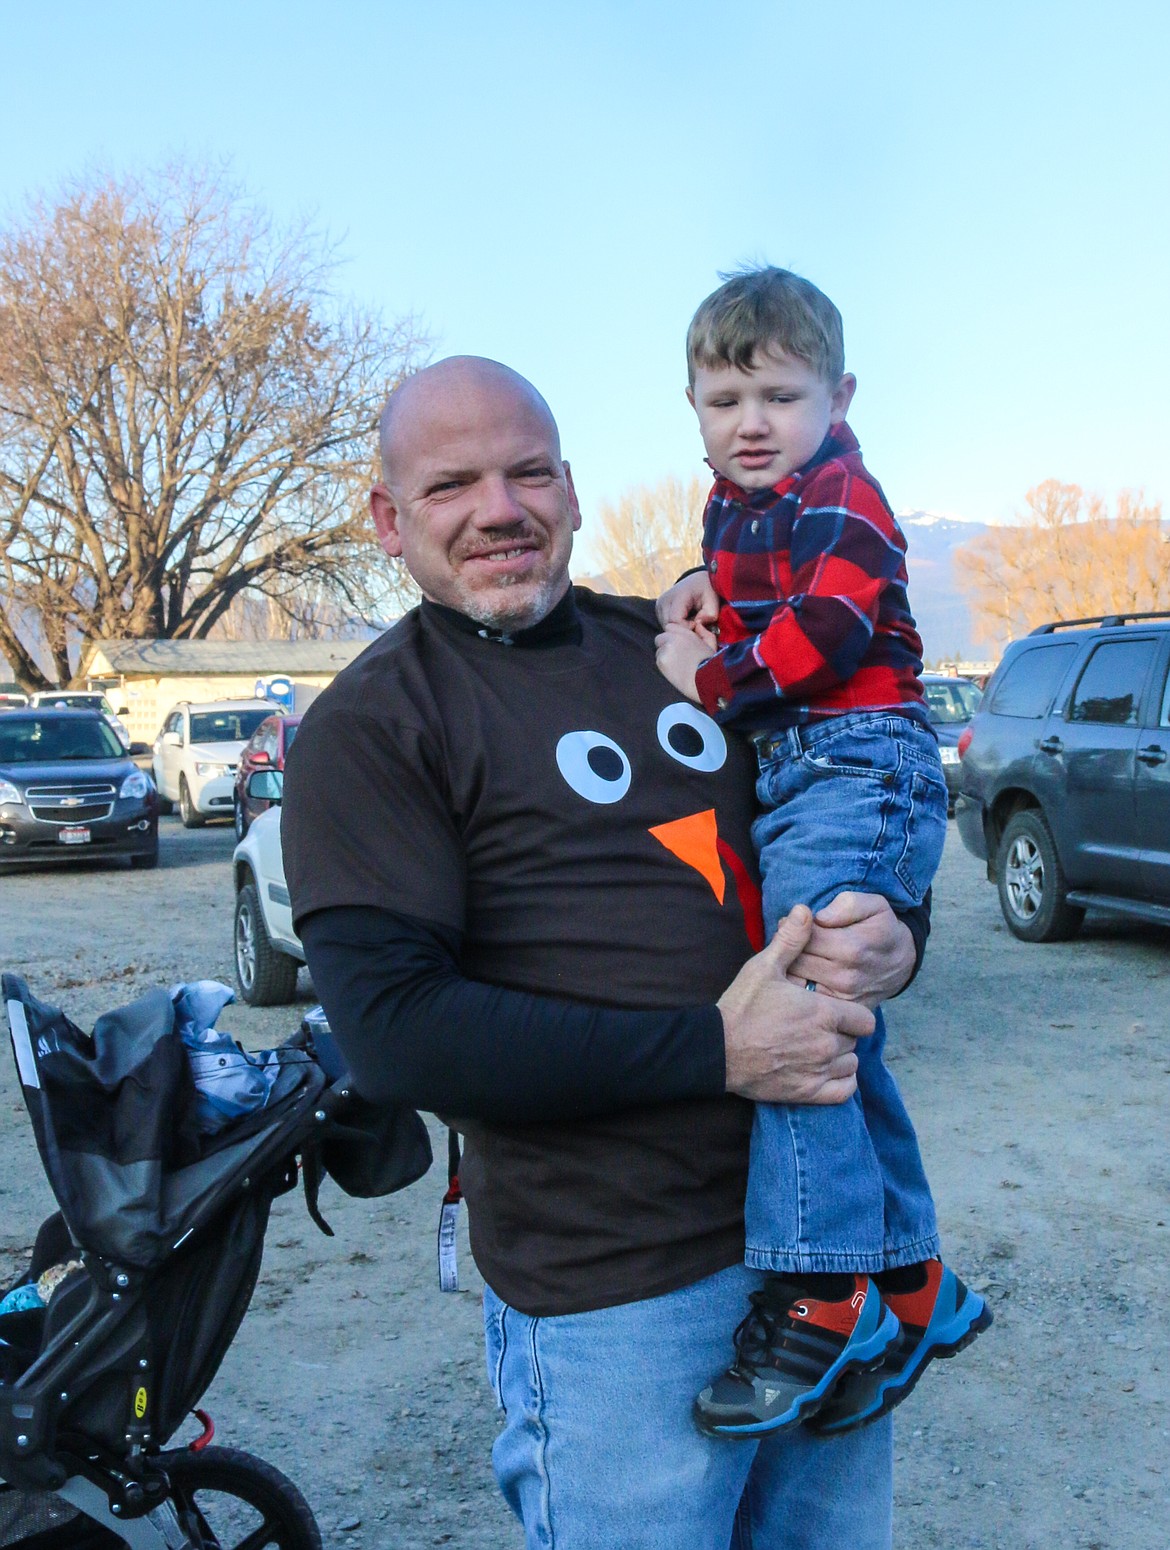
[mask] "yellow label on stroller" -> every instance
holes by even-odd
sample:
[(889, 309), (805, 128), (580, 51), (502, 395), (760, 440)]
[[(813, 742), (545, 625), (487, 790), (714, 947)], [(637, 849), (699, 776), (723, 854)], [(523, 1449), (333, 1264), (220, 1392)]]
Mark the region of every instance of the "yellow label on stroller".
[(134, 1412), (136, 1419), (141, 1420), (146, 1414), (148, 1403), (148, 1395), (145, 1386), (140, 1386), (136, 1391), (134, 1397)]

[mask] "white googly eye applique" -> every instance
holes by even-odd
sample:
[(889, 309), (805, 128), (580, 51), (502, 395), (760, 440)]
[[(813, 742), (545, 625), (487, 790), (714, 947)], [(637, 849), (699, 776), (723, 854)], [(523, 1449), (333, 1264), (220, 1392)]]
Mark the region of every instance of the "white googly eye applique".
[(631, 781), (631, 767), (628, 757), (618, 744), (601, 732), (582, 730), (565, 734), (557, 743), (556, 762), (563, 777), (576, 794), (591, 802), (604, 805), (620, 801), (628, 792)]
[(725, 737), (717, 723), (696, 706), (687, 702), (678, 702), (667, 707), (658, 715), (657, 736), (664, 751), (679, 763), (704, 773), (717, 772), (727, 760), (727, 746)]

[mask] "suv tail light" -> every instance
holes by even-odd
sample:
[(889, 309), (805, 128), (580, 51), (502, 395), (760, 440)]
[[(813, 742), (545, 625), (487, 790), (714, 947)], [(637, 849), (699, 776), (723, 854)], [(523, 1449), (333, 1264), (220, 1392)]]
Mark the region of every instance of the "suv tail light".
[(971, 743), (973, 736), (973, 728), (969, 725), (960, 735), (957, 746), (957, 750), (960, 760), (963, 758)]

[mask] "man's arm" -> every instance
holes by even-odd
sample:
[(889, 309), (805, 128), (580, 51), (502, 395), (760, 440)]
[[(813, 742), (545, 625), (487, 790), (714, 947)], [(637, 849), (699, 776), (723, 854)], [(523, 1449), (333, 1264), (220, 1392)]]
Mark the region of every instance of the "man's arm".
[[(812, 997), (787, 977), (813, 928), (807, 911), (797, 911), (766, 950), (747, 963), (717, 1005), (648, 1012), (605, 1008), (468, 981), (458, 970), (458, 933), (383, 910), (350, 907), (319, 910), (300, 923), (315, 986), (361, 1093), (375, 1101), (394, 1101), (498, 1123), (529, 1123), (588, 1117), (643, 1104), (735, 1092), (754, 1099), (825, 1104), (843, 1101), (854, 1089), (854, 1040), (872, 1031), (873, 1020), (863, 1008), (831, 997)], [(852, 948), (855, 932), (837, 927), (833, 955), (854, 976), (863, 958), (879, 956), (873, 922), (867, 924), (865, 947)]]

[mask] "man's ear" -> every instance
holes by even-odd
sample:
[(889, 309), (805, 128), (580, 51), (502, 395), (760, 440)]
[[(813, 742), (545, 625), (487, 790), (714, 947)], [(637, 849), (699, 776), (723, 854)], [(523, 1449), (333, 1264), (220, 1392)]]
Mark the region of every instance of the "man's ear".
[(370, 493), (370, 508), (381, 548), (390, 558), (400, 558), (403, 552), (398, 526), (398, 509), (393, 496), (384, 484), (379, 483), (373, 486)]
[(564, 460), (563, 465), (566, 481), (569, 508), (572, 515), (572, 527), (574, 532), (579, 531), (582, 524), (582, 517), (573, 481), (569, 463)]
[(845, 420), (857, 386), (856, 377), (851, 373), (844, 373), (832, 395), (830, 425), (836, 425)]

